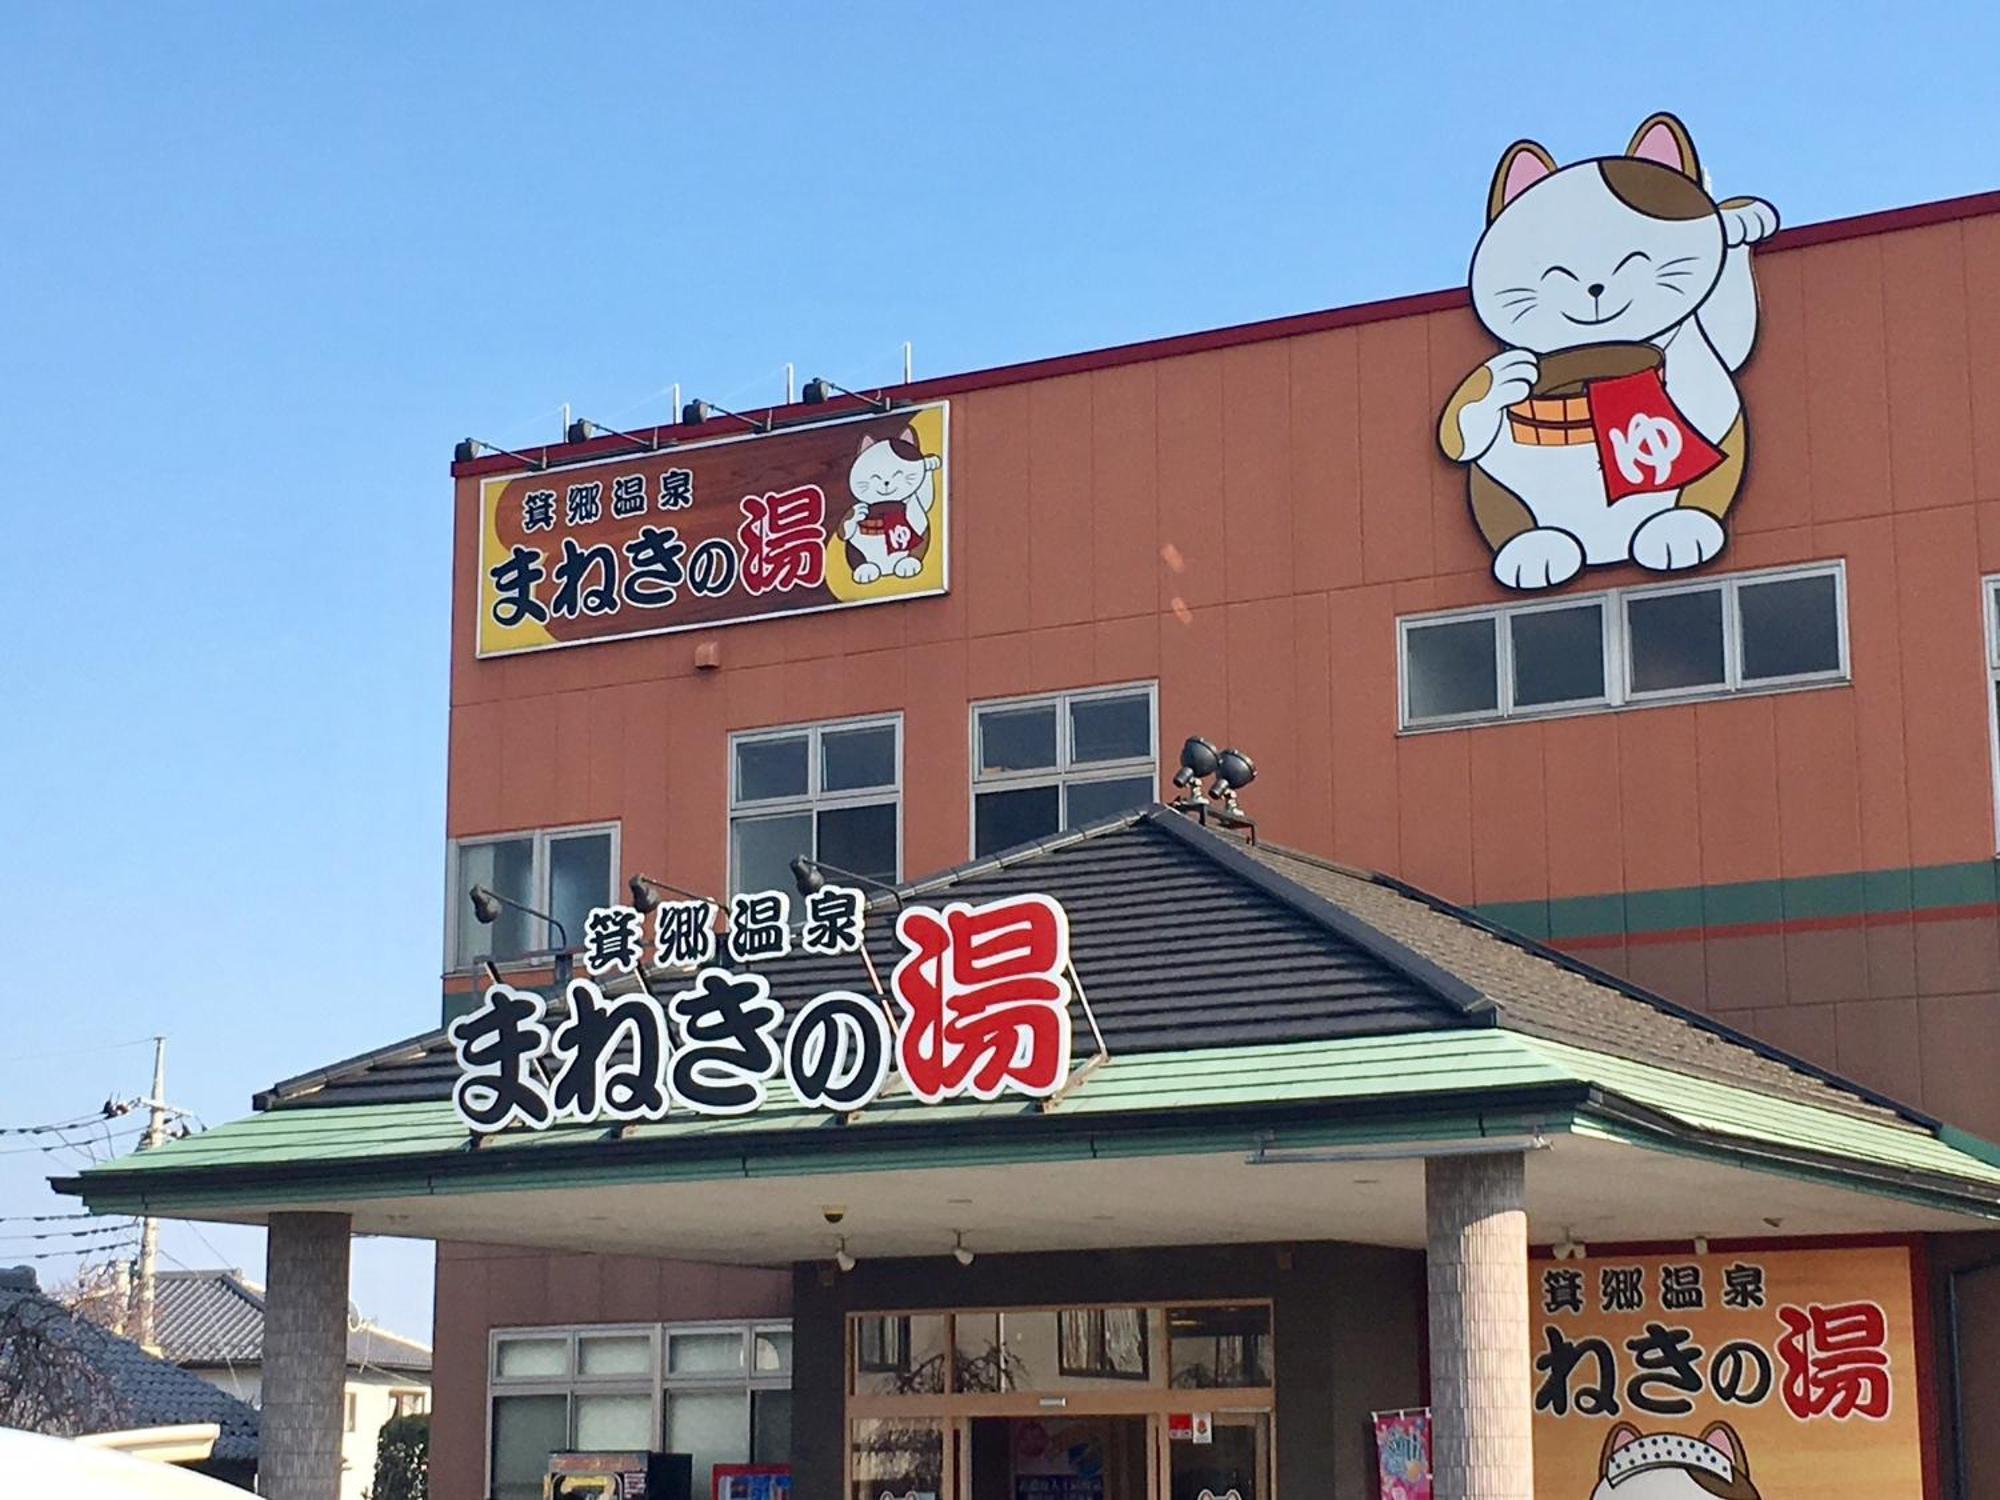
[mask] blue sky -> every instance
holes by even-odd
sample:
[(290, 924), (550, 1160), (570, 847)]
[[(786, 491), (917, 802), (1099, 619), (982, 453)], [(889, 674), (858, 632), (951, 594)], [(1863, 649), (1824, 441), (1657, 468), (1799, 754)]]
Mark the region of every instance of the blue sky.
[[(1525, 133), (1567, 158), (1620, 150), (1642, 115), (1670, 107), (1690, 122), (1718, 191), (1768, 197), (1792, 224), (2000, 186), (1990, 135), (2000, 14), (1990, 7), (1677, 6), (1655, 17), (1613, 6), (1463, 16), (1447, 7), (1108, 5), (650, 6), (36, 6), (8, 4), (0, 123), (0, 433), (6, 449), (0, 923), (14, 957), (1, 981), (0, 1127), (71, 1117), (147, 1084), (146, 1036), (169, 1034), (171, 1095), (211, 1125), (243, 1114), (256, 1087), (421, 1029), (435, 1018), (440, 950), (450, 444), (468, 432), (505, 445), (555, 438), (560, 404), (613, 425), (665, 417), (669, 384), (732, 406), (776, 400), (785, 361), (852, 386), (893, 379), (907, 338), (923, 376), (1458, 283), (1499, 150)], [(428, 1247), (370, 1242), (357, 1251), (356, 1298), (368, 1313), (415, 1333), (429, 1324)], [(75, 1158), (0, 1136), (0, 1216), (64, 1211), (39, 1180)], [(257, 1233), (170, 1225), (171, 1261), (262, 1265)], [(13, 1221), (0, 1223), (0, 1263), (46, 1246)]]

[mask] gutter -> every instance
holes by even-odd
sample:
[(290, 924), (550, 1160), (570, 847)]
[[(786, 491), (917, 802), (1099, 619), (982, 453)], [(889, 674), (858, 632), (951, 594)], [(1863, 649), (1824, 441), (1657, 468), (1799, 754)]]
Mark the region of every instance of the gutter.
[[(1555, 1124), (1591, 1097), (1590, 1085), (1568, 1080), (1467, 1094), (1415, 1109), (1405, 1100), (1374, 1098), (1306, 1106), (1232, 1105), (1090, 1119), (1028, 1107), (1013, 1115), (950, 1127), (920, 1118), (847, 1127), (836, 1115), (809, 1129), (773, 1131), (767, 1140), (746, 1142), (704, 1137), (621, 1137), (619, 1128), (574, 1130), (571, 1138), (530, 1150), (485, 1147), (302, 1167), (295, 1164), (99, 1170), (50, 1180), (55, 1191), (80, 1198), (95, 1211), (166, 1212), (183, 1195), (254, 1203), (257, 1188), (324, 1186), (332, 1191), (396, 1185), (378, 1196), (428, 1195), (485, 1182), (502, 1191), (523, 1176), (632, 1181), (648, 1168), (679, 1168), (682, 1180), (809, 1174), (816, 1160), (851, 1157), (832, 1170), (886, 1170), (905, 1165), (913, 1147), (942, 1165), (992, 1146), (1023, 1158), (1067, 1148), (1077, 1160), (1251, 1149), (1259, 1133), (1289, 1126), (1301, 1136), (1367, 1126), (1378, 1139), (1448, 1123), (1457, 1126), (1454, 1137), (1483, 1133), (1486, 1115), (1523, 1114)], [(906, 1156), (874, 1165), (855, 1156), (887, 1157), (900, 1150)], [(1220, 1144), (1232, 1130), (1244, 1133), (1241, 1143)], [(528, 1132), (510, 1132), (504, 1139), (527, 1140)], [(722, 1170), (688, 1171), (706, 1165)]]

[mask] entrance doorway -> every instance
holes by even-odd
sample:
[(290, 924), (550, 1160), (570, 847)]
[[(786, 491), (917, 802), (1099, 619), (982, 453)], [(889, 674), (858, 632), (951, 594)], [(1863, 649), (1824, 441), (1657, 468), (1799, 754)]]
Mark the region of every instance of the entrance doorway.
[(1275, 1500), (1273, 1466), (1274, 1362), (1268, 1302), (1214, 1303), (862, 1313), (848, 1315), (847, 1500)]
[(1052, 1417), (975, 1417), (968, 1420), (968, 1500), (1149, 1500), (1148, 1420), (1144, 1415)]

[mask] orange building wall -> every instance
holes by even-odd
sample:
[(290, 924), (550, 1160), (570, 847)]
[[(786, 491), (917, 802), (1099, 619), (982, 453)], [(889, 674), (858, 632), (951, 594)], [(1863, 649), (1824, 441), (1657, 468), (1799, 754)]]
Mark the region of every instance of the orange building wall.
[[(1995, 833), (1979, 577), (2000, 568), (2000, 208), (1890, 233), (1788, 236), (1756, 259), (1763, 328), (1743, 383), (1753, 449), (1723, 569), (1846, 558), (1852, 685), (1403, 736), (1397, 733), (1397, 614), (1501, 599), (1464, 501), (1464, 474), (1435, 451), (1436, 412), (1491, 344), (1462, 306), (963, 391), (952, 400), (951, 594), (935, 599), (483, 661), (472, 653), (477, 480), (459, 479), (448, 832), (452, 837), (617, 818), (625, 867), (712, 892), (726, 882), (728, 731), (898, 709), (905, 714), (905, 874), (968, 858), (968, 703), (993, 697), (1157, 677), (1164, 774), (1182, 737), (1196, 732), (1253, 753), (1261, 775), (1244, 799), (1267, 838), (1394, 873), (1453, 900), (1528, 914), (1572, 899), (1889, 871), (1950, 869), (1970, 899), (1837, 910), (1660, 932), (1630, 921), (1553, 940), (1991, 1135), (2000, 1135), (2000, 896), (1991, 892)], [(1571, 591), (1658, 579), (1632, 570), (1597, 570)], [(694, 650), (719, 644), (721, 669), (697, 673)]]

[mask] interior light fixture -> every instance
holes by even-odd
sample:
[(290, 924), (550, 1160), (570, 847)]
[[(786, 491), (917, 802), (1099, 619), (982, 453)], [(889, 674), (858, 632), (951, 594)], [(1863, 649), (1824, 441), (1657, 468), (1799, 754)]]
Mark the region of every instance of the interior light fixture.
[(858, 1263), (856, 1259), (848, 1250), (846, 1236), (839, 1239), (837, 1248), (832, 1261), (841, 1273), (851, 1273)]
[(963, 1231), (954, 1231), (955, 1244), (952, 1254), (959, 1265), (969, 1267), (975, 1261), (975, 1252), (964, 1244)]

